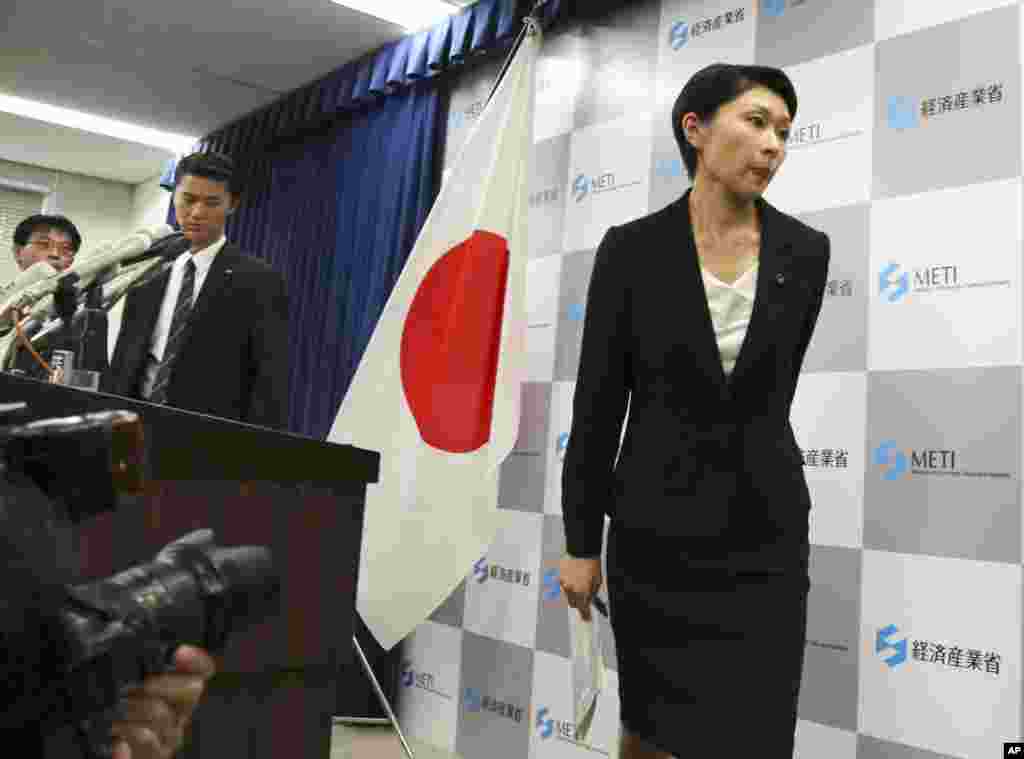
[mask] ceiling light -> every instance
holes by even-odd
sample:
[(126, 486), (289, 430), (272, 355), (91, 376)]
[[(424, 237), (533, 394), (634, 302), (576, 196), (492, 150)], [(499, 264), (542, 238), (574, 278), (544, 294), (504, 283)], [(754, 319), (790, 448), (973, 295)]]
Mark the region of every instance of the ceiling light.
[(401, 26), (408, 31), (417, 31), (435, 24), (445, 17), (459, 11), (461, 6), (440, 0), (331, 0), (335, 3)]
[(164, 132), (137, 125), (105, 118), (73, 110), (0, 94), (0, 111), (24, 117), (120, 139), (131, 142), (165, 149), (177, 155), (183, 155), (191, 151), (193, 146), (198, 141), (196, 137)]

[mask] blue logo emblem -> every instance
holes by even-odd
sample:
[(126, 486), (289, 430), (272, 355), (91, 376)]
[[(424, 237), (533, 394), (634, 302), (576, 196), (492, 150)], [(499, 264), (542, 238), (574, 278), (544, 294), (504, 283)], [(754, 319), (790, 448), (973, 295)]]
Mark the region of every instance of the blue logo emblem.
[(910, 290), (909, 275), (905, 272), (896, 276), (892, 276), (901, 269), (898, 264), (891, 263), (882, 269), (879, 275), (879, 294), (885, 296), (889, 303), (899, 302)]
[(683, 175), (683, 163), (680, 157), (672, 159), (658, 159), (655, 166), (655, 175), (662, 178), (675, 178)]
[(479, 712), (482, 707), (482, 695), (478, 689), (467, 687), (464, 693), (464, 705), (466, 710), (472, 712)]
[(883, 479), (890, 481), (896, 481), (906, 474), (908, 470), (906, 454), (897, 449), (895, 441), (885, 441), (874, 450), (874, 463), (883, 468)]
[(573, 185), (573, 192), (576, 202), (580, 202), (588, 195), (590, 188), (590, 180), (583, 174), (579, 174), (575, 179)]
[(556, 441), (556, 453), (560, 461), (565, 458), (564, 457), (567, 447), (569, 439), (569, 432), (563, 432), (558, 437)]
[(888, 100), (887, 116), (890, 128), (897, 129), (906, 129), (918, 127), (919, 112), (917, 103), (911, 98), (900, 96), (890, 96)]
[(538, 710), (535, 722), (538, 736), (543, 739), (549, 738), (554, 732), (554, 720), (546, 716), (549, 714), (549, 709), (545, 707)]
[(543, 599), (546, 601), (552, 601), (558, 599), (561, 593), (559, 580), (560, 578), (559, 570), (556, 568), (545, 571), (543, 578)]
[(766, 16), (779, 17), (783, 15), (785, 11), (785, 0), (762, 0), (762, 11)]
[(409, 687), (413, 684), (414, 678), (414, 673), (412, 669), (412, 662), (410, 661), (403, 662), (400, 678), (401, 685), (404, 687)]
[(583, 321), (585, 316), (585, 305), (582, 303), (574, 303), (569, 306), (568, 313), (568, 317), (570, 321)]
[(482, 583), (488, 578), (488, 568), (486, 562), (486, 556), (484, 556), (474, 564), (474, 576), (478, 583)]
[(669, 38), (670, 47), (674, 50), (678, 50), (685, 46), (689, 39), (689, 27), (687, 22), (683, 21), (676, 21), (670, 29)]
[(905, 662), (907, 658), (907, 638), (894, 641), (889, 638), (898, 632), (898, 628), (894, 625), (890, 625), (877, 631), (876, 640), (876, 653), (881, 654), (886, 651), (893, 650), (896, 652), (883, 660), (891, 669)]

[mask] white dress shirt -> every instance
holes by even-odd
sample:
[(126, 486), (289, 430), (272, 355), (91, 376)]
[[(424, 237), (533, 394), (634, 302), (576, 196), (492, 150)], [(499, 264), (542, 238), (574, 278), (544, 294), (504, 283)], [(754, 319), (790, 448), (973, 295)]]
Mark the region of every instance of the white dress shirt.
[(174, 261), (150, 344), (148, 361), (143, 382), (143, 397), (148, 398), (164, 355), (180, 290), (183, 282), (186, 265), (189, 259), (193, 260), (196, 266), (192, 300), (193, 307), (215, 257), (226, 243), (226, 238), (223, 234), (216, 242), (197, 252), (186, 251), (179, 255)]
[(758, 266), (756, 262), (731, 285), (723, 282), (703, 266), (701, 268), (708, 304), (725, 374), (730, 376), (743, 343), (749, 325), (754, 303)]

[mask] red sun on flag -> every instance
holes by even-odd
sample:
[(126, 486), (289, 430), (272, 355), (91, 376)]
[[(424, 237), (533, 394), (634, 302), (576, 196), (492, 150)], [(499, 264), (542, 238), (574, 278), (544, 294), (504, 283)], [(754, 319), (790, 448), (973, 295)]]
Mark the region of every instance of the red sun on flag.
[(423, 440), (432, 447), (451, 453), (466, 453), (482, 448), (490, 436), (509, 261), (508, 241), (500, 235), (477, 230), (467, 239), (442, 255), (430, 268), (415, 293), (403, 328), (400, 351), (400, 366), (403, 391)]

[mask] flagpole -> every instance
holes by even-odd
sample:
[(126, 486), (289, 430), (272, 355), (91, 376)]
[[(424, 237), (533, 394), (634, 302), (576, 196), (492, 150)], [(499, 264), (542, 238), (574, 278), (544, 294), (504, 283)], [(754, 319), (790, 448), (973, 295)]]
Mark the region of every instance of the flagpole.
[(523, 19), (523, 27), (513, 44), (505, 61), (485, 102), (485, 107), (491, 100), (523, 41), (533, 30), (534, 33), (539, 26), (539, 19), (537, 15), (539, 11), (549, 0), (536, 0), (534, 7)]
[[(408, 759), (415, 759), (412, 750), (403, 733), (393, 710), (356, 636), (353, 633), (352, 640), (353, 646), (381, 704), (388, 716), (386, 720), (353, 718), (349, 717), (333, 717), (334, 723), (369, 724), (381, 724), (390, 721), (398, 736), (404, 751)], [(538, 13), (548, 0), (536, 0), (532, 10), (523, 17), (523, 27), (518, 35), (487, 99), (485, 105), (489, 104), (522, 44), (526, 38), (541, 31), (541, 26)]]
[(355, 635), (352, 636), (352, 641), (366, 673), (369, 677), (379, 699), (387, 714), (389, 719), (397, 734), (404, 750), (409, 759), (415, 759), (412, 751), (402, 731), (399, 723), (358, 641)]

